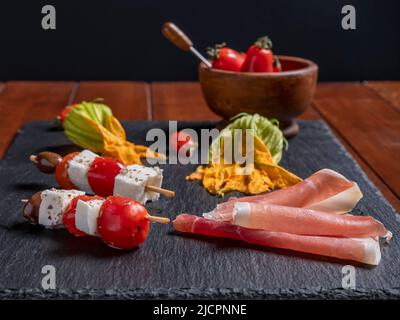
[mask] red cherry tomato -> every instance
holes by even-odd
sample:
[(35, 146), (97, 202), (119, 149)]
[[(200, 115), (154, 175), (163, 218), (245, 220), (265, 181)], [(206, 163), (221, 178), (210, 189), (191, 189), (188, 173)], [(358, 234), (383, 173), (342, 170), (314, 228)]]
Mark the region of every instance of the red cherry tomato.
[(189, 134), (183, 131), (178, 131), (180, 132), (175, 132), (172, 134), (170, 139), (171, 145), (172, 146), (174, 150), (179, 151), (181, 147), (185, 145), (186, 143), (190, 143), (192, 138), (191, 137)]
[(100, 196), (108, 196), (113, 194), (115, 178), (120, 172), (123, 167), (124, 166), (114, 159), (101, 157), (96, 157), (92, 163), (89, 170), (87, 175), (89, 184), (94, 193)]
[(71, 153), (64, 157), (62, 161), (57, 165), (55, 172), (55, 176), (56, 180), (62, 189), (77, 189), (77, 188), (69, 179), (67, 170), (68, 168), (68, 161), (72, 159), (74, 157), (80, 153), (78, 152), (73, 152), (75, 153)]
[(224, 46), (226, 44), (215, 45), (215, 48), (208, 48), (208, 54), (212, 62), (212, 67), (216, 69), (224, 70), (229, 71), (235, 71), (237, 72), (241, 70), (241, 67), (244, 61), (245, 57), (244, 55), (232, 49)]
[(58, 119), (61, 123), (65, 120), (69, 113), (77, 104), (73, 104), (73, 105), (68, 106), (63, 109), (57, 118), (58, 118)]
[(272, 44), (271, 40), (267, 37), (262, 37), (255, 42), (246, 52), (246, 58), (243, 63), (241, 67), (241, 72), (274, 72), (274, 57), (272, 51)]
[(99, 200), (103, 198), (96, 196), (94, 196), (80, 195), (72, 199), (65, 211), (63, 217), (63, 223), (65, 227), (66, 227), (68, 231), (76, 236), (87, 236), (87, 234), (81, 231), (76, 228), (76, 218), (75, 220), (76, 213), (76, 209), (78, 200), (86, 201), (95, 200)]
[(104, 242), (110, 246), (120, 249), (131, 249), (140, 245), (147, 237), (150, 226), (149, 220), (146, 219), (147, 211), (142, 205), (135, 201), (124, 197), (116, 196), (109, 196), (102, 205), (98, 221), (98, 232)]
[(191, 135), (184, 131), (180, 131), (178, 132), (174, 132), (171, 136), (170, 141), (170, 145), (174, 151), (175, 151), (179, 152), (182, 147), (185, 146), (185, 150), (183, 150), (183, 153), (186, 149), (186, 156), (190, 156), (191, 152), (196, 148), (196, 145), (193, 140), (191, 136)]

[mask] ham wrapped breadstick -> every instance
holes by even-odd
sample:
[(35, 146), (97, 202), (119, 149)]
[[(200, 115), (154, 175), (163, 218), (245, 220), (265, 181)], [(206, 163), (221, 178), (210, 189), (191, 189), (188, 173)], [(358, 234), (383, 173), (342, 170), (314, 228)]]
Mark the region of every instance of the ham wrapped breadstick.
[(203, 215), (207, 218), (231, 222), (234, 204), (238, 202), (249, 202), (253, 203), (260, 202), (293, 207), (305, 208), (332, 213), (342, 214), (351, 211), (362, 197), (362, 194), (356, 182), (350, 181), (340, 174), (330, 169), (322, 169), (309, 177), (293, 186), (264, 194), (239, 198), (235, 198), (220, 204), (212, 211)]
[(232, 223), (241, 226), (249, 228), (260, 229), (283, 232), (301, 235), (317, 235), (328, 236), (351, 237), (386, 237), (389, 241), (392, 236), (391, 232), (387, 230), (383, 224), (370, 216), (356, 216), (349, 214), (341, 215), (337, 215), (325, 212), (302, 208), (296, 208), (265, 203), (257, 202), (253, 203), (245, 202), (236, 202), (234, 205)]
[(226, 238), (244, 241), (248, 243), (269, 247), (286, 249), (347, 260), (352, 260), (371, 265), (378, 265), (381, 259), (381, 255), (379, 242), (372, 238), (341, 238), (314, 236), (298, 235), (281, 232), (252, 229), (234, 225), (228, 223), (202, 218), (194, 215), (182, 214), (177, 216), (173, 223), (175, 230), (182, 232), (215, 237)]

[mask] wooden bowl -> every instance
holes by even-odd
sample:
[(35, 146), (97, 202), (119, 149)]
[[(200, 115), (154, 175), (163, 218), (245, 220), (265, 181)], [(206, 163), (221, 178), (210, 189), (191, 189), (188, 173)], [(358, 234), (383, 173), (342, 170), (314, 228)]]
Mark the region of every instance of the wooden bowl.
[(279, 73), (273, 73), (233, 72), (207, 68), (202, 62), (199, 67), (199, 76), (203, 94), (210, 109), (227, 120), (240, 112), (258, 113), (269, 118), (275, 118), (280, 121), (281, 127), (287, 137), (296, 135), (300, 129), (294, 118), (304, 113), (311, 102), (314, 94), (318, 73), (318, 66), (312, 61), (296, 57), (284, 56), (279, 56), (283, 71)]

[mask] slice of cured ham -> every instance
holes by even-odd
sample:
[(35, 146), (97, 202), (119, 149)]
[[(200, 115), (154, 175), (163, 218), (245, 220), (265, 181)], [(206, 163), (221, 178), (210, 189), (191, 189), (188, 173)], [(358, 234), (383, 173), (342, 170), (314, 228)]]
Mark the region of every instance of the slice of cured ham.
[(356, 183), (347, 179), (339, 173), (329, 169), (322, 169), (309, 177), (293, 186), (272, 192), (264, 194), (239, 198), (235, 198), (220, 204), (212, 211), (204, 214), (206, 218), (225, 221), (231, 221), (234, 204), (238, 202), (265, 202), (278, 205), (311, 209), (325, 212), (342, 214), (351, 211), (362, 197), (361, 191)]
[(188, 214), (182, 214), (177, 216), (173, 223), (174, 227), (177, 231), (215, 237), (227, 238), (244, 241), (248, 243), (269, 247), (281, 248), (319, 255), (332, 257), (347, 260), (351, 260), (372, 265), (378, 265), (381, 259), (381, 255), (379, 242), (372, 238), (342, 238), (315, 236), (296, 235), (282, 232), (270, 231), (246, 228), (219, 221), (211, 220)]
[(260, 229), (283, 232), (301, 235), (316, 235), (346, 237), (385, 237), (390, 239), (392, 235), (389, 231), (387, 231), (383, 224), (370, 216), (356, 216), (349, 214), (339, 215), (303, 208), (296, 208), (265, 203), (256, 202), (252, 203), (244, 202), (237, 202), (234, 206), (232, 223), (238, 225), (249, 228)]

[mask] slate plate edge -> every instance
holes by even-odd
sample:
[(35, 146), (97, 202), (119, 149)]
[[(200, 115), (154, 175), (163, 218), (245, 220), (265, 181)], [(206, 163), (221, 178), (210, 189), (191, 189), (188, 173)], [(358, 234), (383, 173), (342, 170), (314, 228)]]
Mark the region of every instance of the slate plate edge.
[(400, 288), (369, 290), (371, 289), (348, 289), (338, 288), (332, 289), (312, 288), (296, 290), (281, 289), (271, 290), (258, 289), (210, 288), (201, 289), (193, 288), (155, 289), (138, 288), (134, 289), (114, 290), (115, 289), (100, 290), (89, 289), (73, 290), (53, 290), (31, 289), (4, 289), (0, 290), (0, 299), (28, 299), (32, 300), (53, 299), (98, 299), (105, 300), (109, 299), (130, 300), (138, 300), (177, 299), (181, 300), (200, 299), (253, 299), (262, 300), (266, 299), (275, 300), (301, 300), (308, 299), (351, 300), (355, 299), (364, 300), (373, 300), (400, 299)]

